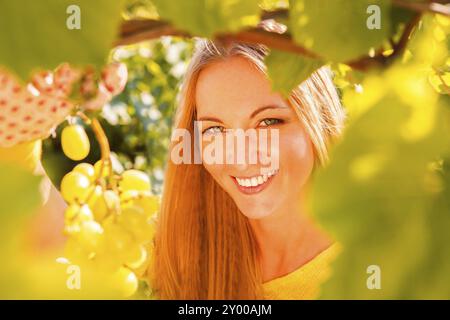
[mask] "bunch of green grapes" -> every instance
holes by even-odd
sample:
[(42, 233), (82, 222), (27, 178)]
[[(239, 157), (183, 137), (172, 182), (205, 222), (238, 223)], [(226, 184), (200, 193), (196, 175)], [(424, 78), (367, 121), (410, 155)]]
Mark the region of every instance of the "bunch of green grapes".
[[(75, 166), (72, 171), (66, 174), (61, 181), (61, 192), (68, 205), (65, 215), (65, 227), (64, 231), (68, 238), (66, 246), (66, 257), (70, 262), (95, 269), (103, 274), (111, 274), (111, 280), (125, 297), (129, 297), (135, 293), (138, 287), (138, 278), (143, 277), (149, 264), (150, 253), (154, 232), (154, 227), (157, 211), (159, 207), (159, 197), (151, 193), (151, 187), (149, 178), (146, 173), (136, 170), (127, 170), (120, 174), (113, 172), (110, 158), (103, 156), (94, 166), (88, 163), (81, 163)], [(61, 140), (64, 153), (70, 158), (76, 160), (82, 160), (88, 155), (90, 146), (89, 140), (82, 126), (73, 124), (63, 128)]]

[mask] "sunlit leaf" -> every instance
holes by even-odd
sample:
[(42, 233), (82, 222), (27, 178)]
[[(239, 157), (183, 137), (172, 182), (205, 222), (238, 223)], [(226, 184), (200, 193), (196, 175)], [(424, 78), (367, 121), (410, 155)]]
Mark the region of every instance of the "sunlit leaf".
[(209, 37), (216, 33), (221, 32), (230, 31), (234, 32), (245, 26), (255, 25), (259, 20), (259, 15), (260, 9), (258, 5), (259, 0), (197, 0), (183, 1), (153, 0), (158, 12), (162, 18), (168, 20), (181, 30), (185, 30), (195, 35)]
[[(332, 61), (347, 61), (369, 53), (371, 48), (376, 48), (381, 45), (391, 32), (390, 19), (390, 1), (386, 0), (371, 1), (367, 0), (332, 0), (292, 0), (290, 3), (291, 7), (290, 16), (290, 27), (295, 41)], [(379, 20), (375, 18), (379, 12)]]
[[(441, 106), (437, 112), (422, 103), (423, 114), (429, 112), (434, 121), (432, 129), (412, 142), (405, 134), (404, 129), (414, 116), (414, 107), (408, 105), (394, 94), (390, 93), (367, 110), (349, 125), (342, 143), (337, 146), (333, 153), (333, 162), (318, 175), (314, 189), (314, 209), (318, 219), (345, 248), (334, 264), (334, 276), (323, 287), (323, 298), (384, 299), (437, 297), (448, 298), (449, 288), (438, 283), (430, 269), (440, 267), (441, 281), (450, 282), (449, 269), (445, 272), (441, 267), (441, 260), (432, 262), (431, 252), (438, 250), (431, 237), (440, 231), (435, 229), (440, 223), (450, 227), (448, 218), (444, 218), (449, 212), (446, 206), (436, 207), (436, 198), (441, 197), (443, 181), (438, 171), (429, 165), (449, 149), (449, 132), (445, 122), (449, 115)], [(381, 289), (369, 289), (367, 282), (370, 275), (368, 268), (373, 265), (381, 269)], [(414, 285), (418, 282), (428, 285), (431, 291), (423, 291)], [(428, 268), (419, 272), (424, 265)], [(440, 255), (449, 256), (440, 251)]]
[(319, 60), (309, 58), (278, 50), (272, 50), (266, 59), (265, 62), (267, 66), (269, 76), (272, 81), (272, 86), (274, 91), (280, 92), (286, 96), (289, 94), (294, 87), (300, 84), (309, 77), (312, 73), (324, 64)]
[[(52, 69), (62, 62), (68, 62), (78, 65), (92, 64), (98, 66), (104, 64), (112, 44), (117, 34), (120, 20), (120, 13), (124, 0), (117, 0), (113, 1), (107, 0), (50, 0), (46, 2), (30, 0), (0, 1), (0, 64), (8, 67), (17, 73), (23, 79), (27, 79), (31, 71), (39, 68)], [(76, 11), (67, 11), (68, 7), (74, 5), (79, 6), (80, 29), (69, 29), (66, 22)]]

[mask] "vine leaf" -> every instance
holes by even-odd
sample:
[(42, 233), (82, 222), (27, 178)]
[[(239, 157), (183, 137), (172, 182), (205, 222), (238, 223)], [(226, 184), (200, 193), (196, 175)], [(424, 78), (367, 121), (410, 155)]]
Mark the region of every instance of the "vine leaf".
[(278, 50), (272, 50), (265, 60), (268, 70), (268, 74), (272, 82), (272, 87), (274, 91), (279, 92), (286, 96), (290, 93), (293, 88), (301, 83), (309, 77), (312, 73), (323, 65), (322, 61), (286, 52)]
[[(0, 63), (18, 74), (23, 80), (27, 79), (32, 71), (36, 69), (53, 69), (63, 62), (68, 62), (74, 65), (82, 65), (91, 64), (98, 67), (105, 63), (110, 49), (116, 36), (121, 19), (121, 11), (125, 0), (110, 1), (106, 0), (56, 0), (46, 1), (44, 6), (41, 1), (26, 0), (0, 1), (0, 12), (9, 14), (2, 14), (0, 21)], [(71, 14), (66, 12), (69, 5), (77, 5), (80, 9), (80, 29), (68, 29), (66, 23)]]
[[(371, 48), (377, 49), (391, 35), (391, 6), (389, 0), (379, 0), (375, 1), (369, 0), (336, 0), (332, 1), (324, 0), (292, 0), (290, 12), (290, 28), (294, 41), (308, 48), (329, 60), (340, 62), (348, 61), (368, 54)], [(368, 9), (370, 5), (373, 10), (379, 10), (380, 24), (380, 29), (369, 29), (367, 21), (376, 12)]]
[(254, 26), (258, 23), (260, 10), (259, 5), (259, 0), (242, 0), (238, 1), (232, 0), (201, 0), (179, 1), (153, 0), (154, 3), (161, 18), (169, 20), (173, 25), (181, 30), (187, 31), (193, 35), (208, 37), (212, 37), (214, 34), (228, 31), (235, 32), (243, 27), (250, 26)]
[[(449, 283), (448, 275), (441, 271), (439, 280), (435, 281), (436, 275), (429, 270), (440, 270), (441, 264), (433, 255), (439, 252), (441, 261), (448, 260), (449, 256), (441, 244), (449, 240), (448, 235), (439, 230), (440, 223), (448, 225), (448, 206), (439, 203), (448, 196), (448, 185), (441, 176), (437, 159), (449, 151), (448, 127), (445, 122), (449, 114), (442, 105), (436, 102), (437, 96), (416, 70), (406, 67), (397, 67), (382, 75), (371, 75), (364, 83), (360, 99), (344, 99), (349, 105), (350, 110), (356, 110), (362, 104), (368, 104), (357, 113), (353, 112), (345, 133), (345, 138), (333, 151), (332, 162), (316, 176), (312, 202), (315, 214), (318, 220), (345, 249), (333, 265), (333, 277), (322, 287), (322, 299), (406, 299), (449, 298), (448, 288), (439, 283)], [(374, 264), (381, 269), (381, 290), (369, 290), (367, 284), (370, 274), (367, 269)], [(381, 92), (377, 97), (371, 97), (375, 90)], [(396, 87), (404, 89), (396, 92)]]

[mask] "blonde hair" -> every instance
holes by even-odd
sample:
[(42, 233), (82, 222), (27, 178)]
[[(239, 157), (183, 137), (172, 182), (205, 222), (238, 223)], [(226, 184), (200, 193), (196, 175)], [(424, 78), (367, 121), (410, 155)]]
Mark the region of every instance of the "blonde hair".
[[(158, 221), (155, 243), (155, 253), (151, 283), (156, 291), (157, 296), (162, 299), (263, 299), (262, 279), (258, 248), (254, 235), (247, 219), (239, 210), (232, 199), (214, 180), (201, 164), (174, 164), (169, 160), (166, 172), (161, 210)], [(344, 119), (344, 112), (342, 108), (328, 68), (323, 67), (312, 74), (310, 78), (294, 89), (287, 101), (294, 108), (311, 139), (316, 158), (320, 164), (326, 163), (328, 156), (328, 144), (341, 133)], [(187, 129), (194, 138), (194, 122), (196, 118), (195, 99), (195, 87), (200, 73), (205, 67), (214, 62), (236, 56), (244, 57), (250, 61), (260, 70), (265, 72), (264, 59), (268, 52), (266, 46), (237, 43), (225, 45), (202, 39), (197, 42), (197, 47), (184, 80), (175, 122), (175, 128)], [(194, 148), (193, 140), (190, 147)]]

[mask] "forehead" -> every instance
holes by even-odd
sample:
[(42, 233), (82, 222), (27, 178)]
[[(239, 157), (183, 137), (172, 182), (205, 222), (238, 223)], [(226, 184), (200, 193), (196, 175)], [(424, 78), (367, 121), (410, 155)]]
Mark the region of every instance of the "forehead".
[(278, 104), (284, 104), (284, 101), (280, 95), (271, 91), (271, 83), (264, 73), (260, 71), (257, 67), (245, 58), (241, 57), (232, 57), (212, 63), (201, 71), (197, 82), (195, 95), (197, 114), (199, 116), (205, 115), (212, 116), (224, 116), (231, 114), (235, 116), (250, 114), (253, 110), (265, 105)]

